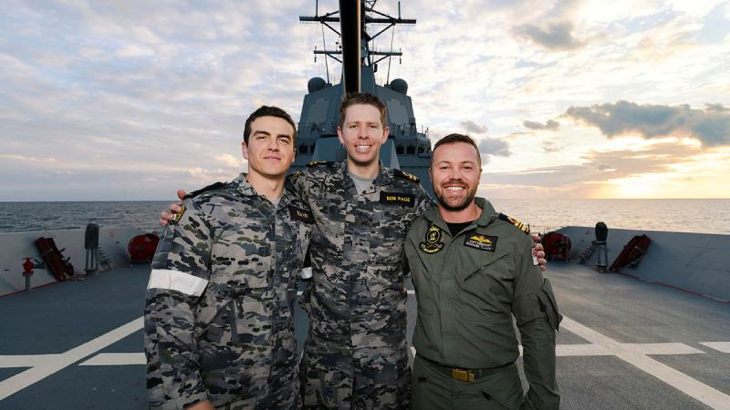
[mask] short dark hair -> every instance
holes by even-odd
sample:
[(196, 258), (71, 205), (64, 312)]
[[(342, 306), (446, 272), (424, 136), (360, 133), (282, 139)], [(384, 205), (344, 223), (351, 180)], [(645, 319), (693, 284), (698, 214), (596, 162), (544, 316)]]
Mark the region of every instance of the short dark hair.
[(288, 113), (282, 109), (274, 106), (261, 106), (252, 113), (246, 120), (243, 135), (244, 142), (248, 145), (249, 139), (251, 132), (251, 125), (257, 118), (269, 116), (284, 119), (293, 127), (292, 144), (294, 144), (296, 140), (296, 127), (294, 121)]
[(479, 162), (479, 165), (481, 165), (481, 156), (478, 147), (476, 143), (472, 138), (467, 135), (455, 133), (452, 133), (442, 138), (436, 142), (432, 150), (432, 156), (436, 149), (442, 145), (457, 143), (465, 143), (473, 146), (476, 151)]
[(346, 110), (349, 106), (360, 104), (371, 105), (378, 109), (380, 113), (381, 124), (385, 129), (387, 122), (386, 105), (376, 96), (371, 94), (356, 92), (352, 93), (347, 93), (344, 97), (339, 110), (339, 126), (341, 127), (344, 125)]

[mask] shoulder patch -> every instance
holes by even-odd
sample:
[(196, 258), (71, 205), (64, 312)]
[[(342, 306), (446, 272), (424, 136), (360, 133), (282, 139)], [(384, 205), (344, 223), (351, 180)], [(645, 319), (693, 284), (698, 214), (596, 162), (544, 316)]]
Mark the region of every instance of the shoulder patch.
[(393, 169), (394, 173), (396, 176), (410, 180), (416, 183), (419, 183), (419, 178), (416, 176), (406, 172), (399, 169)]
[(500, 213), (498, 217), (499, 219), (509, 223), (513, 225), (518, 229), (522, 231), (526, 234), (530, 234), (530, 229), (529, 225), (526, 225), (521, 222), (502, 213)]
[(296, 179), (303, 174), (303, 171), (299, 170), (288, 175), (287, 178), (294, 179)]
[(225, 185), (227, 184), (222, 182), (221, 182), (217, 182), (215, 183), (205, 187), (198, 190), (193, 191), (189, 193), (185, 196), (185, 199), (192, 198), (193, 198), (207, 191), (211, 190), (216, 189)]
[(177, 224), (181, 219), (186, 210), (186, 206), (184, 204), (180, 204), (180, 211), (176, 214), (175, 215), (174, 219), (169, 222), (172, 224)]
[(330, 166), (334, 164), (334, 162), (332, 161), (311, 161), (306, 165), (309, 167), (319, 166), (324, 165)]

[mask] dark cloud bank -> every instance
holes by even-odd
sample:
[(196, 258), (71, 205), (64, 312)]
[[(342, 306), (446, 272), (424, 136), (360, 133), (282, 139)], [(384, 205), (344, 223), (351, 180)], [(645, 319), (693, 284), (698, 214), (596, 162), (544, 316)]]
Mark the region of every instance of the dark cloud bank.
[(538, 122), (526, 120), (523, 124), (526, 128), (537, 130), (555, 130), (559, 129), (560, 124), (554, 120), (548, 120), (545, 124)]
[(697, 138), (705, 146), (709, 147), (730, 144), (730, 108), (725, 107), (721, 104), (706, 104), (704, 109), (694, 109), (686, 104), (674, 106), (666, 105), (638, 104), (622, 100), (615, 103), (599, 104), (587, 107), (580, 107), (572, 106), (566, 111), (565, 115), (583, 123), (597, 127), (608, 138), (629, 133), (637, 133), (646, 138), (674, 136)]
[(573, 35), (573, 24), (568, 21), (552, 23), (542, 27), (532, 24), (527, 24), (515, 27), (513, 30), (518, 35), (528, 38), (533, 42), (542, 46), (550, 50), (571, 50), (583, 46), (583, 43), (576, 39)]

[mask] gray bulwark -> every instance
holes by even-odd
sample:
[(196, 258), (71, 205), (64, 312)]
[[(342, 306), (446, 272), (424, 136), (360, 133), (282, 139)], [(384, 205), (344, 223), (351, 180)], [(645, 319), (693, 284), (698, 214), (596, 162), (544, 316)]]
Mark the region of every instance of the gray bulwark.
[[(631, 238), (637, 235), (646, 234), (652, 241), (646, 254), (636, 268), (624, 267), (620, 273), (636, 277), (641, 279), (666, 285), (726, 302), (730, 301), (730, 236), (726, 235), (616, 229), (609, 228), (607, 244), (609, 265), (613, 262)], [(570, 259), (576, 259), (581, 251), (588, 246), (595, 236), (593, 227), (566, 227), (557, 231), (568, 236), (572, 243)], [(585, 265), (595, 264), (595, 253)]]

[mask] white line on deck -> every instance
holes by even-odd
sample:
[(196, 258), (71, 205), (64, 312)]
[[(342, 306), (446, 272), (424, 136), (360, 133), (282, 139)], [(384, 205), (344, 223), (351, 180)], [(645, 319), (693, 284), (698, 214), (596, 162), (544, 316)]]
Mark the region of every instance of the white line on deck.
[(677, 354), (667, 352), (666, 348), (661, 348), (656, 351), (644, 348), (645, 344), (626, 344), (620, 343), (598, 332), (568, 318), (564, 316), (562, 327), (596, 345), (601, 346), (611, 351), (619, 358), (666, 383), (695, 399), (715, 409), (730, 409), (730, 396), (725, 394), (647, 356), (647, 354)]
[(47, 377), (84, 358), (141, 329), (143, 325), (143, 316), (136, 319), (109, 332), (64, 353), (56, 355), (40, 364), (0, 382), (0, 401), (18, 391), (23, 389)]
[(79, 364), (81, 366), (95, 366), (118, 365), (146, 365), (146, 358), (144, 353), (101, 353), (88, 360)]
[(56, 360), (62, 355), (56, 354), (41, 354), (37, 355), (0, 355), (0, 368), (11, 368), (34, 367)]
[[(620, 343), (600, 333), (566, 317), (562, 323), (563, 328), (590, 342), (586, 344), (563, 344), (556, 347), (556, 356), (603, 356), (614, 355), (714, 409), (730, 409), (730, 396), (700, 382), (647, 356), (651, 354), (661, 355), (700, 354), (704, 352), (681, 343)], [(0, 382), (0, 400), (41, 380), (137, 331), (142, 329), (144, 319), (140, 317), (93, 340), (61, 354), (31, 355), (10, 355), (0, 356), (0, 368), (19, 367), (32, 367), (32, 368)], [(125, 365), (144, 365), (146, 361), (143, 353), (101, 353), (80, 364), (84, 366)], [(704, 342), (700, 344), (730, 354), (730, 342)], [(415, 348), (411, 347), (411, 353), (415, 356)]]
[(723, 353), (730, 353), (730, 342), (700, 342), (700, 344), (704, 345), (713, 349), (719, 351)]

